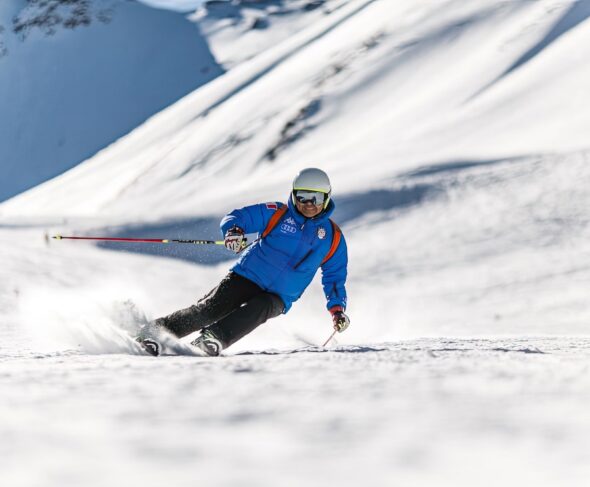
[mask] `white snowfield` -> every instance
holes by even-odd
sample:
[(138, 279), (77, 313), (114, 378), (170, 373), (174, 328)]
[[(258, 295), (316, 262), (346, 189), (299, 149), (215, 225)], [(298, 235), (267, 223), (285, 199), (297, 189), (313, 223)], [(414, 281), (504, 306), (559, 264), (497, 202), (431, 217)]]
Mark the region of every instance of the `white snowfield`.
[[(283, 19), (279, 27), (297, 32), (186, 96), (92, 158), (60, 176), (0, 204), (0, 484), (13, 486), (192, 485), (297, 486), (301, 485), (466, 486), (586, 486), (590, 477), (590, 216), (590, 62), (590, 2), (351, 0), (313, 19), (303, 31)], [(336, 213), (349, 247), (349, 328), (325, 349), (320, 346), (333, 331), (318, 277), (289, 313), (263, 326), (215, 359), (190, 354), (145, 357), (130, 337), (141, 323), (194, 303), (224, 275), (232, 262), (222, 249), (174, 246), (124, 248), (125, 252), (81, 242), (50, 240), (52, 234), (217, 238), (217, 220), (232, 208), (263, 201), (286, 200), (294, 173), (305, 166), (320, 166), (332, 176)], [(210, 48), (230, 61), (239, 55), (240, 24), (218, 36), (209, 17)]]
[(280, 354), (272, 351), (214, 359), (177, 356), (155, 358), (121, 355), (82, 355), (72, 352), (2, 356), (2, 442), (0, 446), (3, 485), (24, 486), (174, 485), (265, 486), (379, 485), (424, 486), (440, 485), (517, 486), (587, 485), (588, 473), (588, 367), (590, 339), (538, 338), (495, 340), (456, 340), (439, 338), (336, 348), (329, 351), (307, 347)]

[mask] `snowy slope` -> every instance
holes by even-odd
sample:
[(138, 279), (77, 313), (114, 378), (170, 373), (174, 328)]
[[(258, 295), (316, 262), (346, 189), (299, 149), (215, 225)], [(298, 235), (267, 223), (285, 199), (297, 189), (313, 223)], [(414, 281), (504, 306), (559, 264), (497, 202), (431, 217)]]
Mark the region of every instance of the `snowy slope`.
[(123, 2), (119, 0), (103, 0), (63, 6), (54, 13), (62, 19), (54, 25), (47, 6), (24, 0), (2, 0), (0, 7), (0, 24), (4, 29), (0, 36), (5, 54), (0, 57), (0, 160), (3, 176), (0, 182), (0, 201), (28, 189), (69, 169), (128, 132), (157, 112), (222, 73), (198, 29), (181, 14), (153, 9), (136, 2)]
[[(495, 2), (354, 0), (269, 50), (241, 64), (166, 109), (105, 150), (67, 173), (0, 205), (0, 396), (0, 437), (14, 440), (0, 449), (0, 482), (12, 485), (128, 485), (131, 478), (144, 485), (194, 485), (196, 479), (214, 485), (357, 485), (363, 481), (378, 485), (457, 486), (585, 485), (589, 474), (588, 343), (590, 268), (589, 184), (590, 75), (584, 46), (590, 45), (590, 1)], [(332, 175), (337, 212), (349, 245), (349, 312), (353, 325), (325, 351), (318, 347), (332, 331), (317, 279), (291, 312), (256, 330), (218, 360), (190, 356), (153, 358), (141, 356), (123, 332), (140, 322), (129, 299), (150, 319), (192, 303), (224, 275), (230, 263), (218, 255), (203, 257), (199, 248), (163, 247), (159, 257), (116, 251), (78, 242), (44, 240), (44, 234), (62, 232), (206, 237), (215, 236), (215, 221), (231, 207), (269, 199), (285, 199), (295, 170), (317, 164)]]
[[(214, 222), (226, 209), (266, 199), (285, 199), (292, 176), (302, 166), (319, 164), (333, 176), (338, 219), (348, 231), (351, 256), (351, 304), (372, 324), (349, 334), (351, 340), (418, 333), (556, 332), (585, 330), (589, 314), (580, 282), (588, 282), (588, 261), (571, 256), (587, 255), (585, 214), (588, 181), (586, 128), (590, 125), (586, 88), (590, 74), (578, 46), (588, 44), (588, 2), (484, 2), (466, 6), (461, 2), (390, 3), (356, 0), (252, 60), (233, 69), (166, 110), (105, 151), (66, 174), (0, 205), (0, 215), (7, 221), (24, 218), (79, 218), (76, 230), (107, 225), (191, 220), (199, 217)], [(378, 325), (379, 317), (393, 307), (397, 322), (394, 328)], [(320, 310), (322, 297), (304, 297)], [(516, 292), (529, 298), (512, 300)]]
[[(325, 16), (330, 15), (347, 4), (347, 0), (259, 0), (255, 2), (247, 1), (238, 2), (224, 1), (200, 2), (199, 7), (191, 18), (198, 23), (210, 46), (215, 57), (227, 70), (278, 44)], [(169, 0), (173, 7), (177, 0)]]
[[(0, 445), (0, 478), (6, 486), (123, 486), (137, 483), (149, 487), (165, 485), (193, 486), (197, 483), (220, 486), (323, 486), (329, 484), (427, 487), (434, 486), (585, 486), (588, 478), (588, 438), (590, 423), (586, 401), (588, 386), (588, 339), (532, 339), (524, 340), (420, 340), (334, 350), (272, 355), (239, 355), (216, 360), (190, 357), (131, 357), (127, 355), (31, 354), (4, 359), (0, 383), (3, 441)], [(16, 388), (10, 376), (20, 376), (24, 385)]]
[[(168, 109), (124, 139), (74, 171), (0, 207), (3, 216), (32, 214), (79, 215), (137, 213), (138, 201), (157, 214), (192, 213), (205, 201), (235, 203), (219, 192), (219, 185), (230, 177), (241, 181), (232, 194), (239, 195), (247, 188), (287, 184), (294, 169), (316, 160), (333, 173), (340, 192), (371, 188), (380, 177), (393, 178), (413, 168), (465, 159), (495, 159), (587, 149), (588, 110), (583, 110), (589, 65), (580, 61), (585, 52), (574, 47), (588, 43), (588, 25), (577, 22), (557, 36), (550, 33), (565, 17), (586, 18), (588, 3), (514, 2), (509, 3), (483, 2), (467, 7), (454, 2), (391, 5), (386, 2), (359, 0), (274, 48), (228, 73)], [(116, 167), (119, 172), (117, 190), (101, 188), (82, 206), (73, 206), (87, 190), (85, 174), (111, 179)], [(517, 70), (511, 66), (529, 52), (546, 43), (553, 40)], [(67, 185), (70, 198), (53, 196)], [(372, 170), (368, 172), (361, 161), (370, 161)]]

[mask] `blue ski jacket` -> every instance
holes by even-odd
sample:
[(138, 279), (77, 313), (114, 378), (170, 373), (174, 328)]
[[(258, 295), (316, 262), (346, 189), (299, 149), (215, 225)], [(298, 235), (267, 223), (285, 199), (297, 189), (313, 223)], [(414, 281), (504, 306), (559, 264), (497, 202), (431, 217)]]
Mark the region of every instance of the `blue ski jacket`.
[[(330, 201), (325, 211), (313, 218), (307, 218), (298, 212), (289, 198), (287, 211), (272, 231), (265, 237), (259, 239), (245, 250), (231, 270), (236, 273), (254, 282), (266, 291), (274, 293), (281, 297), (285, 305), (284, 314), (288, 311), (312, 281), (318, 269), (322, 268), (322, 283), (327, 302), (327, 309), (337, 306), (346, 307), (347, 248), (343, 235), (335, 252), (329, 260), (322, 264), (331, 247), (334, 230), (329, 218), (336, 206)], [(247, 234), (257, 233), (262, 234), (273, 215), (283, 204), (276, 202), (253, 205), (232, 211), (222, 219), (220, 227), (223, 235), (234, 225), (240, 227)]]

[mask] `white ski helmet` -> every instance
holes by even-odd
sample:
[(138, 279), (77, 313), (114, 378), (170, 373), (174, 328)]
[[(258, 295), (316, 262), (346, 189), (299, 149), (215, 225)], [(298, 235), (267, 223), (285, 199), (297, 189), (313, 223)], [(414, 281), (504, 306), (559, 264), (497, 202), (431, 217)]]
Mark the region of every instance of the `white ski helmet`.
[(297, 174), (293, 181), (292, 194), (292, 199), (294, 204), (296, 203), (295, 192), (300, 190), (323, 193), (327, 195), (324, 201), (323, 206), (324, 210), (327, 207), (330, 200), (331, 190), (331, 185), (327, 174), (319, 168), (306, 168)]

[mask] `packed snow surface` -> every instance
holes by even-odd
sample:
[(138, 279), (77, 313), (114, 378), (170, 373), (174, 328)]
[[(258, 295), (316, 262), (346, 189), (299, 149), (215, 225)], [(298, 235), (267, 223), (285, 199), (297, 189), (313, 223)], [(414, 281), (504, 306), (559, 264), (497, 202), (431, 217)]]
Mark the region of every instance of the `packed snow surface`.
[(76, 350), (58, 353), (40, 353), (22, 349), (15, 353), (0, 347), (1, 442), (0, 447), (3, 485), (32, 486), (174, 485), (179, 486), (209, 485), (296, 486), (351, 485), (503, 485), (584, 485), (590, 473), (589, 353), (590, 339), (553, 338), (513, 339), (427, 339), (335, 347), (327, 350), (313, 347), (245, 353), (215, 359), (184, 356), (158, 357), (120, 355), (90, 355)]
[[(75, 168), (0, 205), (0, 484), (13, 486), (116, 485), (359, 485), (490, 485), (585, 486), (590, 472), (590, 305), (590, 141), (590, 62), (590, 1), (419, 1), (359, 0), (328, 2), (319, 10), (276, 18), (271, 3), (286, 9), (304, 2), (257, 2), (269, 29), (243, 31), (253, 15), (253, 2), (217, 2), (218, 8), (240, 9), (239, 18), (194, 14), (214, 53), (231, 68)], [(234, 259), (224, 249), (166, 245), (99, 246), (49, 238), (54, 233), (169, 238), (218, 238), (218, 219), (232, 208), (263, 201), (286, 200), (294, 173), (307, 166), (320, 166), (331, 175), (336, 214), (349, 245), (349, 329), (324, 349), (321, 345), (333, 331), (318, 278), (289, 313), (265, 324), (216, 359), (190, 353), (153, 358), (142, 354), (131, 338), (141, 323), (194, 303), (220, 280)]]

